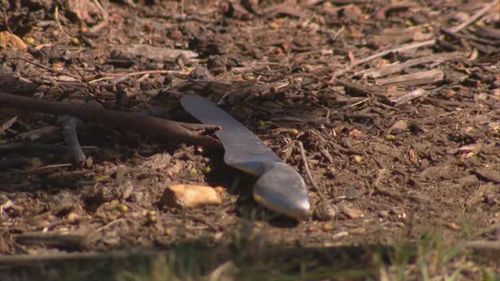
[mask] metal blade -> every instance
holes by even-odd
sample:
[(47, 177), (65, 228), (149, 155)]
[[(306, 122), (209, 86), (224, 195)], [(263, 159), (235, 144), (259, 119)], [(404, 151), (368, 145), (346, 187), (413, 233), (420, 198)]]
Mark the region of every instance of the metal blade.
[(260, 204), (272, 210), (294, 218), (302, 218), (308, 216), (310, 206), (306, 187), (304, 181), (295, 169), (287, 165), (251, 131), (211, 101), (198, 95), (188, 94), (181, 99), (181, 105), (192, 115), (203, 123), (215, 125), (222, 127), (216, 134), (224, 146), (225, 151), (224, 160), (228, 165), (260, 178), (256, 181), (253, 194), (256, 201)]

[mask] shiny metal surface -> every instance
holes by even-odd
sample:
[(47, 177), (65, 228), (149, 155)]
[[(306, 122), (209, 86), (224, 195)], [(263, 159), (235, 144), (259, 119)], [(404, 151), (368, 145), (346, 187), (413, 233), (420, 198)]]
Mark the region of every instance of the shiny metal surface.
[(188, 94), (181, 99), (181, 105), (192, 115), (203, 123), (221, 126), (223, 128), (215, 133), (221, 141), (225, 149), (224, 160), (228, 165), (259, 178), (255, 184), (253, 194), (255, 200), (264, 207), (292, 218), (300, 219), (308, 216), (310, 207), (306, 186), (302, 178), (295, 169), (286, 164), (251, 131), (211, 101), (198, 95)]

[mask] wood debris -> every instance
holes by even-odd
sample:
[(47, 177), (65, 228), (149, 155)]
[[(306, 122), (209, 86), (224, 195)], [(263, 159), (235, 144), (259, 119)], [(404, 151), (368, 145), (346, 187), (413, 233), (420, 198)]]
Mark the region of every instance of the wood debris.
[(178, 57), (182, 56), (186, 59), (193, 59), (198, 57), (198, 53), (188, 50), (184, 50), (153, 46), (142, 44), (135, 44), (126, 48), (126, 52), (135, 57), (143, 57), (154, 61), (165, 62), (170, 62), (175, 61)]
[(430, 84), (438, 82), (444, 80), (444, 71), (437, 69), (432, 69), (434, 70), (422, 71), (390, 78), (380, 79), (376, 80), (377, 85), (390, 85), (407, 86), (407, 87), (411, 86), (415, 86), (425, 84)]

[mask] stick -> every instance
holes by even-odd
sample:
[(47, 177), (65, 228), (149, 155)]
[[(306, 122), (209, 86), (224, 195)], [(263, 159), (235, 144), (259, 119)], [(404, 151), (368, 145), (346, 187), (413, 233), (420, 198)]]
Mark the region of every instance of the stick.
[(387, 84), (395, 85), (414, 86), (424, 84), (435, 83), (444, 80), (444, 71), (437, 69), (431, 69), (433, 70), (422, 71), (404, 75), (400, 75), (400, 76), (381, 79), (376, 80), (376, 85), (389, 85)]
[(408, 103), (413, 100), (420, 97), (427, 96), (431, 93), (430, 92), (424, 89), (420, 88), (418, 88), (406, 94), (404, 94), (395, 98), (389, 100), (395, 105), (393, 106), (400, 106), (400, 105)]
[(1, 134), (5, 131), (9, 129), (17, 120), (17, 116), (15, 116), (13, 117), (7, 121), (7, 122), (0, 126), (0, 134)]
[(450, 29), (449, 31), (453, 33), (456, 33), (460, 31), (476, 21), (487, 13), (489, 10), (494, 8), (500, 1), (500, 0), (495, 0), (488, 4), (486, 5), (480, 10), (466, 21), (459, 25)]
[(325, 192), (321, 189), (319, 187), (313, 177), (308, 165), (308, 162), (306, 157), (305, 150), (301, 141), (298, 141), (298, 143), (300, 150), (301, 156), (303, 159), (304, 164), (304, 168), (309, 179), (314, 188), (318, 191), (320, 196), (323, 197), (325, 196)]
[(409, 60), (402, 63), (392, 64), (381, 68), (379, 67), (373, 67), (369, 69), (361, 71), (356, 73), (356, 75), (361, 75), (372, 78), (378, 78), (386, 76), (403, 71), (404, 70), (413, 66), (430, 63), (434, 65), (441, 63), (448, 60), (458, 59), (464, 57), (464, 53), (458, 52), (454, 52), (452, 53), (440, 53)]
[(479, 240), (477, 241), (470, 241), (465, 243), (465, 247), (468, 248), (476, 250), (483, 250), (500, 251), (500, 241), (493, 241), (483, 240)]
[(73, 250), (82, 250), (85, 246), (85, 235), (69, 234), (52, 233), (42, 232), (35, 232), (31, 233), (27, 233), (16, 235), (14, 236), (16, 243), (27, 246), (31, 246), (35, 245), (39, 246), (43, 246), (51, 248), (56, 247), (54, 248)]
[(0, 92), (0, 107), (8, 107), (29, 110), (58, 115), (71, 115), (83, 121), (98, 123), (121, 130), (136, 132), (149, 137), (162, 141), (173, 143), (185, 143), (217, 148), (221, 147), (220, 142), (207, 135), (219, 129), (218, 126), (198, 124), (192, 124), (163, 119), (118, 111), (92, 108), (80, 105), (50, 101), (13, 95)]
[(108, 259), (118, 259), (127, 258), (133, 256), (145, 256), (160, 254), (162, 252), (153, 250), (140, 251), (129, 251), (121, 250), (123, 251), (103, 252), (79, 252), (69, 253), (65, 252), (45, 253), (34, 255), (27, 254), (7, 255), (0, 256), (0, 266), (27, 265), (31, 265), (37, 262), (46, 262), (55, 261), (60, 262), (78, 260), (76, 261), (95, 259), (99, 260)]
[(392, 53), (407, 51), (421, 47), (425, 47), (433, 45), (437, 42), (436, 41), (435, 39), (425, 41), (412, 43), (401, 46), (376, 53), (370, 56), (356, 61), (350, 65), (351, 68), (358, 65), (363, 64), (370, 61), (380, 57), (382, 57)]

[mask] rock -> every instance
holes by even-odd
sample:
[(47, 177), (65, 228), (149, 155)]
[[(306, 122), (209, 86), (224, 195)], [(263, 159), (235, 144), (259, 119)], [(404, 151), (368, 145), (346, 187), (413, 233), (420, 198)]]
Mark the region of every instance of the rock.
[(449, 229), (454, 230), (456, 231), (461, 229), (461, 227), (457, 225), (457, 224), (453, 222), (450, 222), (445, 225), (449, 228)]
[(322, 221), (326, 221), (331, 220), (335, 218), (337, 214), (337, 209), (335, 205), (334, 205), (330, 202), (320, 202), (316, 207), (314, 211), (314, 216), (317, 220)]
[(408, 129), (408, 122), (405, 120), (399, 120), (389, 128), (388, 132), (393, 135), (397, 135), (404, 131)]
[(207, 205), (220, 205), (222, 201), (220, 194), (213, 188), (209, 186), (196, 185), (182, 184), (176, 184), (174, 185), (169, 185), (164, 192), (160, 200), (160, 205), (171, 207), (180, 208), (193, 208), (202, 206)]
[(0, 33), (0, 49), (14, 49), (18, 50), (23, 51), (27, 50), (27, 46), (22, 39), (15, 35), (7, 31), (3, 31), (1, 32)]
[(327, 232), (328, 231), (330, 231), (334, 229), (335, 228), (335, 224), (331, 222), (326, 222), (328, 223), (323, 224), (322, 229), (323, 230)]
[(347, 236), (349, 236), (349, 232), (345, 231), (342, 231), (338, 232), (332, 235), (331, 239), (333, 240), (337, 240)]

